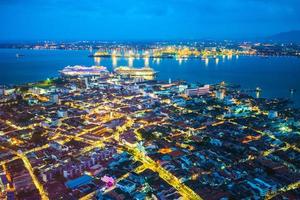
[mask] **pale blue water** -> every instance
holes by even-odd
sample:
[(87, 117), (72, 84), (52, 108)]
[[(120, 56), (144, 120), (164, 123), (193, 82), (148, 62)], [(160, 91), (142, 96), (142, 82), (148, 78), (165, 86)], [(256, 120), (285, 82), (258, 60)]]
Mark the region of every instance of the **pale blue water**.
[[(292, 98), (297, 105), (300, 105), (300, 58), (292, 57), (270, 57), (267, 59), (259, 57), (240, 56), (237, 58), (227, 59), (219, 58), (218, 65), (214, 59), (210, 59), (208, 65), (202, 59), (194, 59), (180, 62), (174, 59), (161, 59), (159, 63), (157, 61), (150, 59), (149, 65), (159, 72), (157, 78), (161, 80), (167, 80), (170, 78), (173, 80), (186, 80), (190, 82), (213, 83), (217, 83), (222, 81), (239, 84), (244, 88), (251, 89), (258, 87), (263, 88), (262, 97), (266, 97), (270, 98), (277, 97)], [(88, 57), (89, 51), (42, 50), (28, 50), (6, 49), (0, 49), (0, 84), (17, 84), (36, 81), (45, 79), (49, 77), (54, 77), (59, 75), (58, 71), (69, 65), (87, 65), (85, 66), (95, 65), (95, 59)], [(106, 66), (109, 70), (113, 69), (113, 64), (111, 58), (101, 58), (100, 65)], [(135, 59), (132, 66), (139, 67), (144, 67), (144, 59)], [(128, 65), (128, 60), (120, 58), (117, 61), (117, 66), (124, 65)], [(296, 88), (296, 92), (291, 96), (289, 89)], [(25, 55), (24, 57), (16, 58), (16, 53)]]

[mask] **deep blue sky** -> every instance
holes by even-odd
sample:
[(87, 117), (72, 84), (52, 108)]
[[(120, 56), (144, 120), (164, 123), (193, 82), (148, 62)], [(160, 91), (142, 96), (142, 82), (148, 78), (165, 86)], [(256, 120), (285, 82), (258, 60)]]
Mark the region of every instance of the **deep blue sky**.
[(236, 39), (253, 38), (270, 35), (279, 32), (300, 29), (300, 0), (0, 0), (0, 40), (39, 40), (43, 39), (54, 40), (142, 40), (169, 39), (199, 39), (204, 38), (229, 39), (238, 38)]

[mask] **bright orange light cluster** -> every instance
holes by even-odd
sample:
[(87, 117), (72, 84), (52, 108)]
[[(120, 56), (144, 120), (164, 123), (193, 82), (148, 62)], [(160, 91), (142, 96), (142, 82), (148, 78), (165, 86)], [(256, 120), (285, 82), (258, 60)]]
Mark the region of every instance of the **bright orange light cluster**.
[(261, 135), (253, 136), (249, 135), (245, 137), (242, 141), (243, 144), (248, 143), (255, 140), (259, 140), (261, 137)]
[(158, 152), (163, 154), (167, 154), (173, 151), (169, 148), (161, 148)]

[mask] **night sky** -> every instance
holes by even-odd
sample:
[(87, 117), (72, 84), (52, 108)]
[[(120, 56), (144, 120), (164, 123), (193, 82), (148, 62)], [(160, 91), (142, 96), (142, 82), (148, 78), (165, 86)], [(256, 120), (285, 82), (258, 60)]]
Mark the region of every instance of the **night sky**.
[(300, 0), (0, 0), (0, 41), (27, 40), (162, 40), (185, 39), (248, 39), (266, 36), (281, 32), (300, 29)]

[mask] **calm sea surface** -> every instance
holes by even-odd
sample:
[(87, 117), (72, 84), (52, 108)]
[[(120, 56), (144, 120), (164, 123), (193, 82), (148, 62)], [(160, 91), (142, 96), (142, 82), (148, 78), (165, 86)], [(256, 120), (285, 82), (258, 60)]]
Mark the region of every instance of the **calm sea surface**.
[[(183, 60), (181, 61), (173, 59), (149, 60), (149, 65), (155, 70), (159, 72), (157, 78), (160, 80), (167, 80), (170, 78), (173, 80), (186, 80), (189, 82), (212, 83), (217, 83), (222, 81), (239, 84), (246, 89), (253, 89), (259, 86), (262, 90), (261, 96), (269, 98), (278, 97), (291, 98), (297, 106), (300, 106), (300, 58), (290, 57), (273, 57), (265, 58), (253, 56), (240, 56), (229, 59), (220, 57), (219, 60), (211, 59), (207, 62), (200, 59)], [(110, 70), (113, 70), (114, 66), (128, 65), (128, 59), (122, 58), (113, 61), (111, 58), (102, 58), (98, 60), (88, 57), (89, 51), (46, 50), (28, 50), (6, 49), (0, 49), (0, 84), (17, 84), (36, 81), (45, 79), (49, 77), (54, 77), (59, 75), (59, 71), (68, 65), (84, 65), (89, 66), (99, 64), (106, 67)], [(143, 67), (145, 63), (144, 59), (136, 59), (132, 62), (134, 67)], [(294, 94), (289, 93), (291, 88), (296, 89)], [(25, 56), (17, 58), (15, 54), (21, 54)]]

